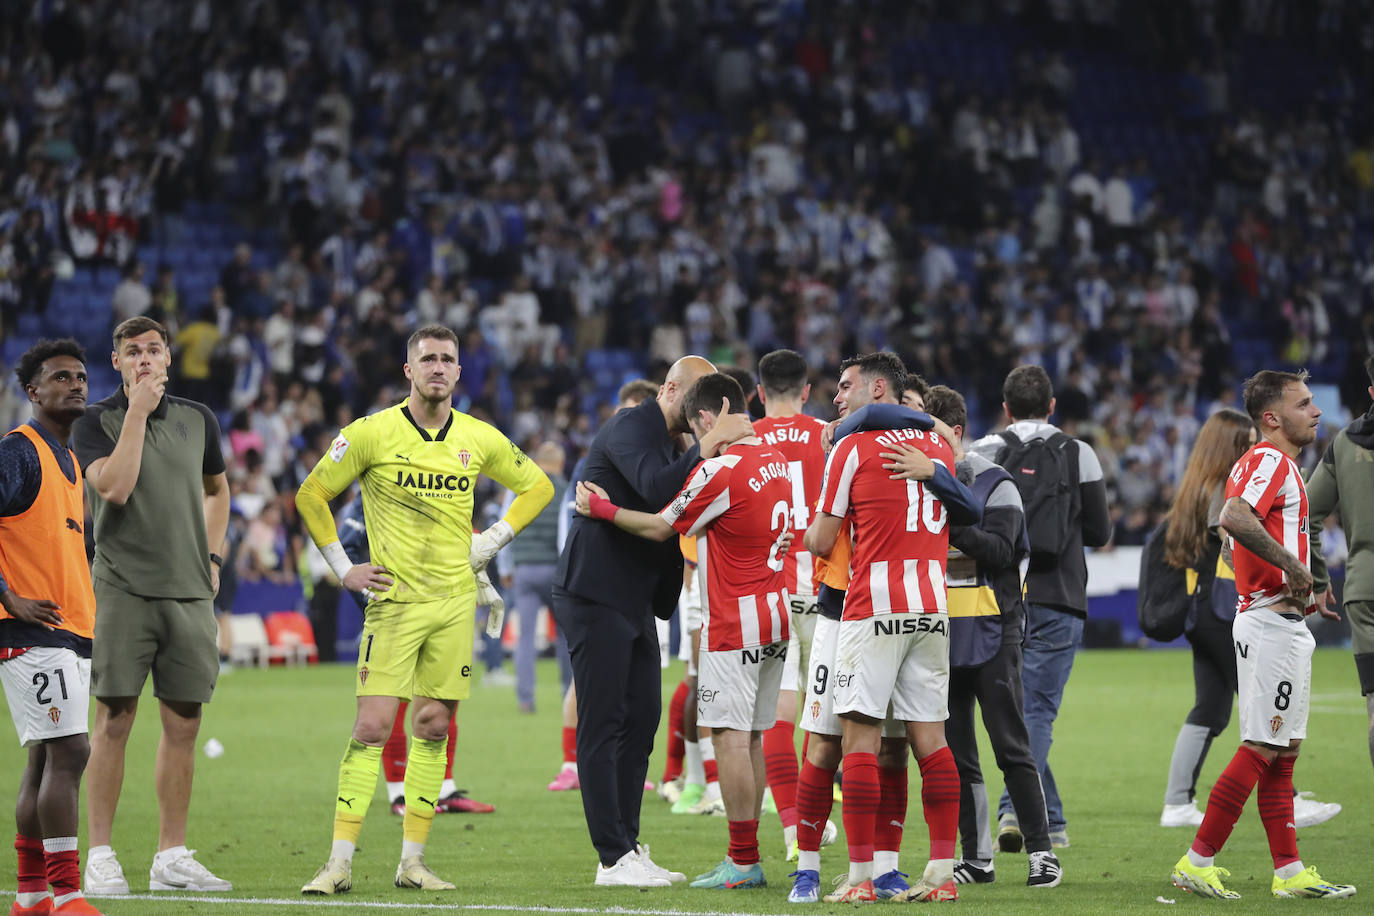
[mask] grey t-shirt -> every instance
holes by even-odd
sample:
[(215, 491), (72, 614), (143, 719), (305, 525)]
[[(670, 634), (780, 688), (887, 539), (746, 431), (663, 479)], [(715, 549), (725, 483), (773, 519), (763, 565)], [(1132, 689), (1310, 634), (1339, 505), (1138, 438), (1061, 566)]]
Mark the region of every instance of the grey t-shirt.
[[(203, 501), (203, 477), (225, 472), (218, 421), (206, 405), (166, 395), (148, 418), (139, 478), (124, 507), (103, 500), (88, 481), (87, 492), (93, 517), (95, 552), (92, 575), (130, 593), (150, 598), (209, 599), (213, 596)], [(86, 413), (74, 426), (72, 446), (83, 468), (113, 452), (129, 405), (122, 386), (115, 394), (88, 407)]]

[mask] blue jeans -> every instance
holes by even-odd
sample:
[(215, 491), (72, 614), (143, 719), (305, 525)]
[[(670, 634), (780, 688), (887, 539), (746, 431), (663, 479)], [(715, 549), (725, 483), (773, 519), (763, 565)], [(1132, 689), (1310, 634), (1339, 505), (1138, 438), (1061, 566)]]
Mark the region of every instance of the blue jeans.
[[(1083, 619), (1047, 606), (1026, 602), (1027, 632), (1023, 653), (1022, 679), (1024, 692), (1025, 719), (1032, 755), (1038, 767), (1046, 804), (1050, 832), (1065, 831), (1066, 823), (1062, 804), (1048, 760), (1053, 728), (1084, 628)], [(999, 817), (1015, 811), (1005, 790), (999, 802)]]

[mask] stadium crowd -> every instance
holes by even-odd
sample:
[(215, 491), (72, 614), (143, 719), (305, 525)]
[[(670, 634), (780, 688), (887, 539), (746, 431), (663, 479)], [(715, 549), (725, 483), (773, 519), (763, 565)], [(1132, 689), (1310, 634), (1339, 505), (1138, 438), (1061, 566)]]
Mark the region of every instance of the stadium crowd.
[[(1114, 0), (807, 4), (561, 0), (553, 3), (95, 1), (22, 4), (0, 24), (0, 292), (5, 334), (50, 305), (68, 273), (119, 265), (109, 321), (149, 312), (175, 328), (175, 390), (222, 411), (244, 541), (243, 575), (290, 581), (301, 567), (302, 540), (290, 498), (336, 427), (396, 399), (403, 340), (418, 325), (440, 320), (461, 333), (461, 408), (495, 421), (526, 449), (556, 439), (576, 461), (626, 375), (654, 376), (687, 351), (746, 368), (776, 346), (796, 347), (817, 371), (811, 409), (826, 415), (841, 355), (893, 348), (928, 377), (967, 392), (975, 430), (998, 421), (1002, 378), (1017, 363), (1044, 364), (1060, 392), (1057, 422), (1092, 442), (1105, 470), (1119, 543), (1139, 543), (1167, 506), (1200, 423), (1259, 362), (1303, 365), (1358, 396), (1361, 356), (1374, 349), (1374, 133), (1352, 105), (1374, 38), (1368, 2), (1334, 0), (1298, 7), (1247, 0), (1135, 5)], [(206, 295), (191, 294), (163, 254), (189, 244), (203, 206), (221, 206), (243, 230)], [(1254, 57), (1268, 53), (1296, 62), (1289, 91), (1255, 75)], [(7, 386), (6, 420), (27, 408)], [(606, 351), (628, 351), (630, 360), (607, 366)]]

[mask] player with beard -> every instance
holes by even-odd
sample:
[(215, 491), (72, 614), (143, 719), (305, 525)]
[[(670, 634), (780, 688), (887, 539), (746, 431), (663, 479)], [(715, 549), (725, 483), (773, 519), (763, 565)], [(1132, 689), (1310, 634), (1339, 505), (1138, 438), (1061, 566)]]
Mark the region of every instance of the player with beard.
[(1313, 443), (1321, 414), (1306, 383), (1307, 374), (1263, 370), (1246, 381), (1243, 391), (1246, 409), (1260, 431), (1261, 440), (1241, 457), (1230, 473), (1220, 523), (1231, 544), (1239, 601), (1232, 631), (1237, 661), (1241, 746), (1213, 786), (1197, 836), (1171, 872), (1174, 885), (1202, 896), (1229, 899), (1241, 897), (1221, 882), (1230, 872), (1216, 865), (1213, 858), (1226, 842), (1252, 792), (1258, 787), (1258, 806), (1275, 867), (1270, 890), (1274, 897), (1346, 897), (1355, 894), (1356, 887), (1329, 883), (1299, 858), (1294, 822), (1293, 770), (1307, 726), (1314, 640), (1303, 619), (1318, 609), (1325, 616), (1338, 616), (1325, 608), (1324, 595), (1314, 598), (1309, 556), (1307, 491), (1295, 459), (1303, 447)]

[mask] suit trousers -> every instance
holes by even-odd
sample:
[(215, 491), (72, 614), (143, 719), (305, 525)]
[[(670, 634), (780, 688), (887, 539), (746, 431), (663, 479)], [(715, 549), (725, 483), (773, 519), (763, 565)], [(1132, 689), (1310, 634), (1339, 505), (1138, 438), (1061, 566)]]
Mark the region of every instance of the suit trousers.
[(567, 639), (577, 696), (578, 725), (576, 735), (577, 761), (585, 821), (602, 865), (610, 867), (638, 844), (640, 812), (651, 751), (661, 712), (661, 672), (656, 620), (647, 606), (636, 615), (556, 589), (553, 594), (555, 620)]

